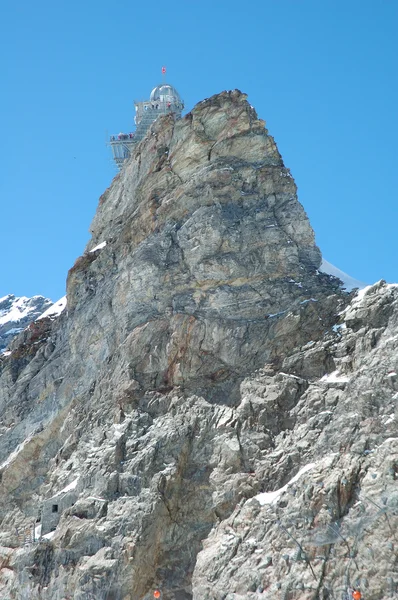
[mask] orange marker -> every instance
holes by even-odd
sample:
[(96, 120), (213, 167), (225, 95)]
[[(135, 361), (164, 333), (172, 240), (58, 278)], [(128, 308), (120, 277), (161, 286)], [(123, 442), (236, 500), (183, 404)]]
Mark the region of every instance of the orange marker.
[(353, 600), (361, 600), (362, 596), (359, 590), (354, 590), (352, 594)]
[(156, 589), (153, 594), (154, 598), (160, 598), (161, 596), (161, 592), (157, 589)]

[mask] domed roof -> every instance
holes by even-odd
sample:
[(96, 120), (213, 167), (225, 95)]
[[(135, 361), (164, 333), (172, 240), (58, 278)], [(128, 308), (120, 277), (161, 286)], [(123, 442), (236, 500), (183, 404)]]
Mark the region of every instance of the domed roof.
[(150, 101), (155, 101), (177, 103), (181, 103), (181, 99), (179, 94), (176, 89), (172, 86), (168, 84), (164, 83), (159, 85), (152, 90), (150, 97)]

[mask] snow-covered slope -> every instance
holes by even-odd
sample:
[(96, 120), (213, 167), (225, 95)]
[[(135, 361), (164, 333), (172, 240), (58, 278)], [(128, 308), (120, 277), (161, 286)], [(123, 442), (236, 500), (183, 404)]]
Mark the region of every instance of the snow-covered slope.
[(333, 265), (324, 259), (322, 259), (322, 263), (319, 271), (326, 273), (333, 276), (337, 277), (343, 281), (344, 287), (347, 291), (351, 291), (355, 288), (362, 289), (368, 285), (350, 276)]
[(38, 319), (42, 319), (47, 317), (51, 317), (52, 319), (58, 316), (63, 312), (66, 307), (67, 303), (67, 300), (66, 295), (53, 304), (44, 312), (38, 317)]
[(42, 296), (33, 296), (32, 298), (24, 297), (17, 297), (11, 294), (0, 298), (0, 352), (4, 351), (13, 337), (19, 333), (33, 321), (39, 317), (46, 310), (53, 305), (52, 301)]

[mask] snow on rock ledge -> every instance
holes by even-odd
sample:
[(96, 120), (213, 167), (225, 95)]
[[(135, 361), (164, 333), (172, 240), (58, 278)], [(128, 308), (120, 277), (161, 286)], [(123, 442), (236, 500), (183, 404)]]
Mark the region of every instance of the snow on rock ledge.
[(61, 299), (56, 302), (45, 311), (44, 313), (39, 316), (37, 320), (42, 319), (48, 317), (54, 318), (60, 315), (65, 309), (67, 305), (67, 299), (64, 295)]

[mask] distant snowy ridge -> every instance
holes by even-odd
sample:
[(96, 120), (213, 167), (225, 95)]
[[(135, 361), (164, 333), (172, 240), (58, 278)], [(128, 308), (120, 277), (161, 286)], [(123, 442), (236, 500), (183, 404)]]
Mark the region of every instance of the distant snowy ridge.
[(350, 276), (333, 265), (324, 259), (322, 259), (322, 263), (319, 269), (319, 271), (323, 272), (336, 277), (343, 281), (344, 287), (347, 291), (351, 291), (356, 288), (362, 289), (368, 286), (364, 283)]
[(42, 309), (44, 305), (48, 306), (51, 302), (51, 300), (46, 299), (42, 296), (35, 296), (31, 298), (25, 297), (15, 297), (13, 294), (0, 298), (0, 326), (4, 325), (9, 322), (17, 323), (30, 316), (32, 313)]
[(14, 295), (10, 294), (0, 298), (0, 352), (3, 352), (13, 338), (24, 329), (33, 321), (37, 319), (43, 312), (53, 305), (51, 300), (42, 296), (34, 296), (30, 298), (26, 297), (17, 297)]

